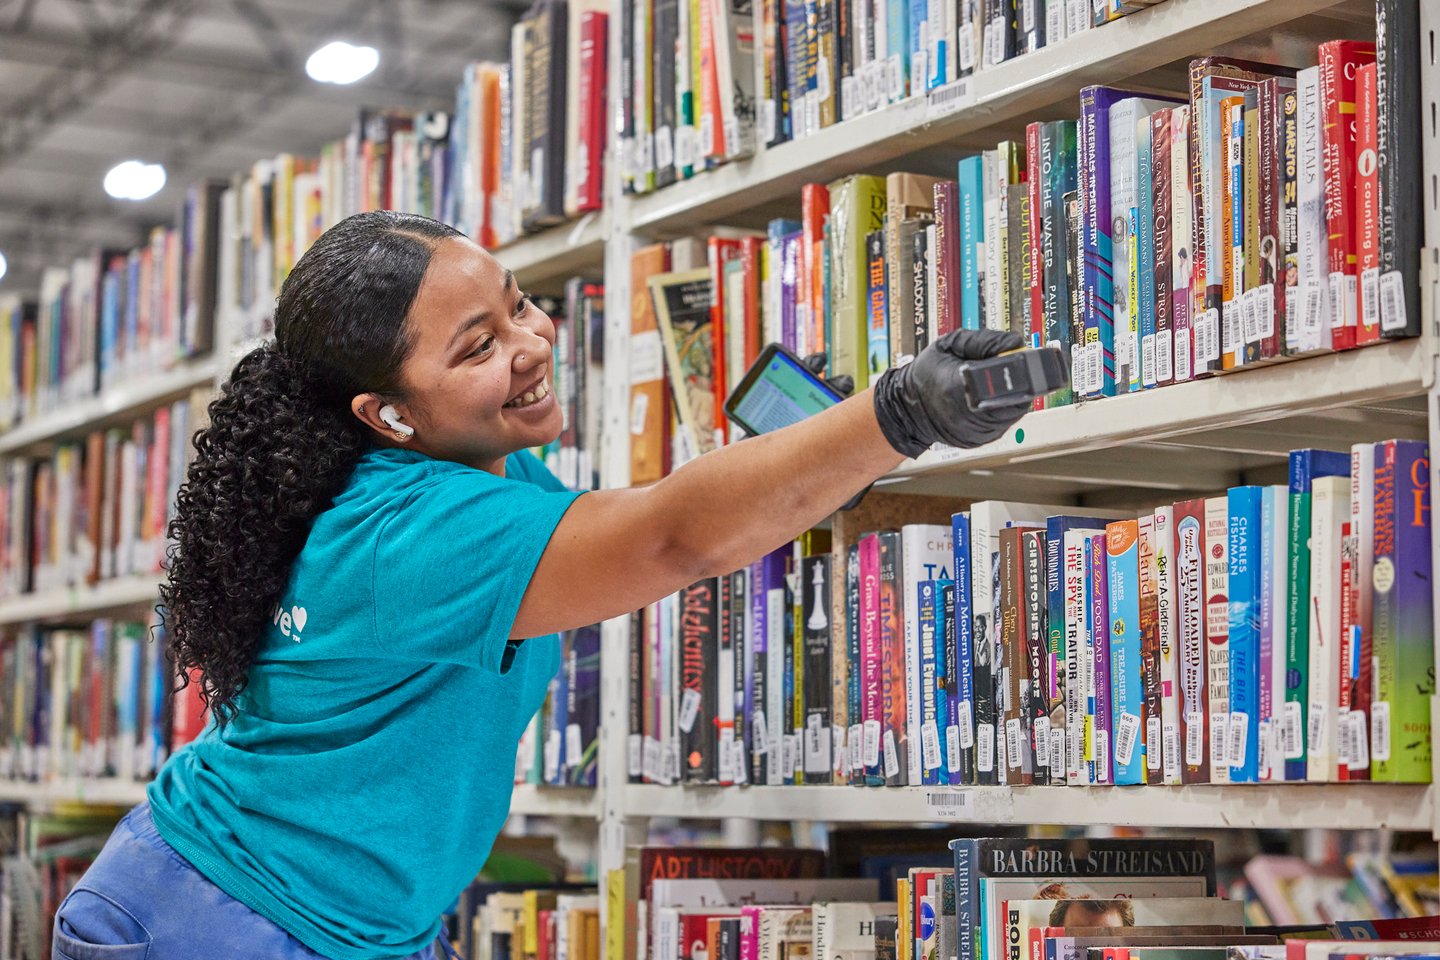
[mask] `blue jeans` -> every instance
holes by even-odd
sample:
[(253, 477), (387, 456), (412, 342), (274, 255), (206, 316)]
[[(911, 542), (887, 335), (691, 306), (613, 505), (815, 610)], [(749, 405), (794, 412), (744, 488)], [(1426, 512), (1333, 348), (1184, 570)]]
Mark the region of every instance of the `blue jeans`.
[[(191, 960), (198, 956), (241, 960), (326, 960), (268, 919), (224, 892), (197, 870), (157, 833), (147, 803), (141, 803), (122, 818), (95, 861), (58, 909), (53, 932), (52, 960)], [(404, 960), (432, 960), (446, 955), (428, 948)]]

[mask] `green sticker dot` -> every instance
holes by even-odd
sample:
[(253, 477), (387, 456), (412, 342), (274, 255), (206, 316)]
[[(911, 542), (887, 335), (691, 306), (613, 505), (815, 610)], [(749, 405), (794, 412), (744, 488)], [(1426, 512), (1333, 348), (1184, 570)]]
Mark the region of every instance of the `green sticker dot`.
[(1023, 428), (1017, 428), (1015, 435), (1016, 444), (1023, 443), (1025, 435)]

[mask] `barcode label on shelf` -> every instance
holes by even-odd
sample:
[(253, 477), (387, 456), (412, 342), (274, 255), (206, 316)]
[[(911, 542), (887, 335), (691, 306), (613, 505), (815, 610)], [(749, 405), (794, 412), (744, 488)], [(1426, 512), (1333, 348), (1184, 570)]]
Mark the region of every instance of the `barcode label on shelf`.
[(1158, 331), (1155, 336), (1155, 350), (1156, 382), (1161, 383), (1170, 382), (1173, 378), (1172, 360), (1173, 356), (1172, 347), (1172, 334), (1169, 329)]
[(1065, 732), (1063, 728), (1055, 727), (1050, 730), (1049, 763), (1053, 778), (1064, 778), (1066, 773), (1065, 758)]
[(977, 770), (981, 772), (990, 772), (994, 770), (995, 732), (993, 725), (986, 723), (977, 724), (976, 733), (976, 762)]
[(869, 767), (879, 766), (880, 758), (880, 722), (876, 720), (868, 720), (863, 723), (864, 729), (863, 733), (864, 741), (864, 766)]
[(969, 749), (973, 747), (975, 742), (975, 734), (973, 721), (972, 702), (968, 699), (963, 699), (958, 702), (957, 721), (959, 746), (963, 749)]
[(1220, 355), (1219, 336), (1219, 315), (1216, 309), (1212, 308), (1204, 311), (1195, 318), (1194, 327), (1194, 348), (1196, 366), (1217, 361)]
[(1010, 769), (1020, 768), (1022, 762), (1021, 749), (1021, 722), (1019, 718), (1008, 718), (1005, 723), (1005, 746), (1007, 763)]
[(1308, 732), (1307, 743), (1309, 752), (1312, 757), (1317, 757), (1324, 754), (1328, 751), (1328, 742), (1326, 734), (1326, 706), (1317, 702), (1311, 702), (1308, 717)]
[(768, 752), (769, 729), (766, 722), (766, 716), (763, 709), (757, 708), (753, 713), (752, 728), (753, 753), (758, 756), (765, 756)]
[(1034, 764), (1037, 769), (1049, 766), (1050, 734), (1051, 726), (1047, 715), (1034, 718), (1031, 727), (1032, 746), (1035, 752)]
[(1404, 279), (1398, 270), (1391, 270), (1380, 276), (1381, 322), (1382, 332), (1394, 332), (1406, 330), (1408, 323), (1404, 292)]
[(702, 698), (700, 692), (692, 688), (687, 688), (682, 692), (679, 720), (680, 730), (685, 733), (691, 732), (698, 717)]
[(1284, 759), (1301, 759), (1304, 755), (1304, 748), (1302, 720), (1302, 708), (1298, 701), (1287, 701), (1283, 707), (1281, 737)]
[(1161, 721), (1159, 717), (1152, 716), (1146, 719), (1145, 753), (1146, 765), (1147, 770), (1157, 771), (1161, 770), (1162, 764), (1161, 731)]
[(1229, 766), (1228, 757), (1228, 737), (1229, 717), (1228, 713), (1220, 713), (1210, 716), (1210, 738), (1211, 762), (1212, 768)]
[(1371, 759), (1375, 762), (1383, 763), (1391, 760), (1390, 739), (1390, 705), (1388, 701), (1374, 700), (1371, 709)]
[(1379, 280), (1380, 272), (1379, 267), (1372, 267), (1361, 272), (1359, 278), (1361, 322), (1365, 327), (1374, 327), (1379, 325), (1381, 321), (1380, 288)]
[(1204, 727), (1204, 714), (1197, 712), (1193, 712), (1186, 715), (1186, 746), (1185, 761), (1188, 766), (1198, 766), (1204, 762), (1204, 741), (1203, 737)]
[(865, 765), (864, 758), (864, 746), (865, 736), (862, 724), (852, 724), (847, 735), (848, 769), (852, 771), (863, 770)]
[(953, 723), (946, 727), (946, 766), (948, 772), (953, 773), (960, 771), (960, 750), (959, 727)]
[(898, 777), (900, 770), (900, 759), (894, 730), (888, 728), (884, 733), (884, 771), (887, 778)]
[(1110, 770), (1110, 738), (1109, 731), (1097, 727), (1094, 732), (1094, 778), (1097, 783), (1111, 783)]
[(1147, 334), (1141, 338), (1141, 363), (1142, 383), (1146, 386), (1152, 386), (1156, 384), (1157, 374), (1155, 356), (1155, 334)]
[(1179, 736), (1176, 721), (1163, 722), (1163, 770), (1167, 780), (1179, 777), (1180, 771)]
[(1343, 272), (1336, 271), (1329, 274), (1328, 280), (1330, 323), (1332, 329), (1342, 328), (1347, 325), (1347, 313), (1345, 299), (1345, 276)]
[[(928, 120), (934, 120), (962, 110), (974, 101), (969, 92), (969, 84), (967, 79), (961, 79), (929, 92), (926, 105), (926, 115)], [(962, 30), (962, 36), (966, 35)]]
[(1249, 727), (1249, 718), (1247, 713), (1242, 711), (1231, 712), (1229, 722), (1227, 754), (1230, 766), (1237, 767), (1243, 766), (1246, 762)]
[(972, 790), (949, 790), (947, 791), (927, 791), (925, 795), (926, 810), (928, 818), (934, 820), (953, 820), (966, 819), (969, 811), (977, 803)]
[(922, 727), (922, 762), (925, 770), (934, 770), (939, 769), (941, 765), (940, 746), (938, 728), (934, 719), (925, 721)]
[(1127, 712), (1121, 714), (1117, 726), (1117, 732), (1115, 748), (1115, 758), (1117, 763), (1127, 765), (1132, 761), (1140, 727), (1140, 718), (1135, 714)]
[(644, 774), (643, 762), (643, 737), (639, 734), (630, 734), (627, 738), (627, 774), (631, 777), (638, 777)]
[(1367, 725), (1365, 712), (1361, 710), (1352, 710), (1349, 715), (1353, 731), (1352, 737), (1353, 749), (1349, 766), (1353, 769), (1359, 771), (1369, 770), (1370, 762), (1370, 755)]

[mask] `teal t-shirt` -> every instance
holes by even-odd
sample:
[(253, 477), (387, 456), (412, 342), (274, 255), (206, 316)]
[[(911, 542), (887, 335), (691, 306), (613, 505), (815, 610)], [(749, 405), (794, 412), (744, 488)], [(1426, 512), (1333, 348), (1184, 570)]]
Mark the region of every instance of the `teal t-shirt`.
[(170, 844), (224, 891), (279, 924), (309, 948), (334, 960), (376, 960), (413, 954), (437, 937), (439, 916), (479, 871), (508, 813), (517, 743), (560, 663), (556, 635), (513, 644), (508, 639), (519, 604), (553, 531), (575, 498), (528, 452), (509, 457), (506, 478), (408, 451), (386, 450), (365, 454), (333, 506), (317, 518), (267, 630), (234, 719), (222, 732), (213, 725), (169, 760), (147, 791), (157, 829)]

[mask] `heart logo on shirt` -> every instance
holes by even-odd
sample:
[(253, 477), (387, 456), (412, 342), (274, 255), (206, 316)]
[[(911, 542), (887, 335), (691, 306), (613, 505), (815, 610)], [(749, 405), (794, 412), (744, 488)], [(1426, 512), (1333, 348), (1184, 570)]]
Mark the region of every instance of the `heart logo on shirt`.
[(305, 607), (293, 606), (291, 612), (291, 619), (297, 633), (302, 632), (307, 621), (308, 615)]

